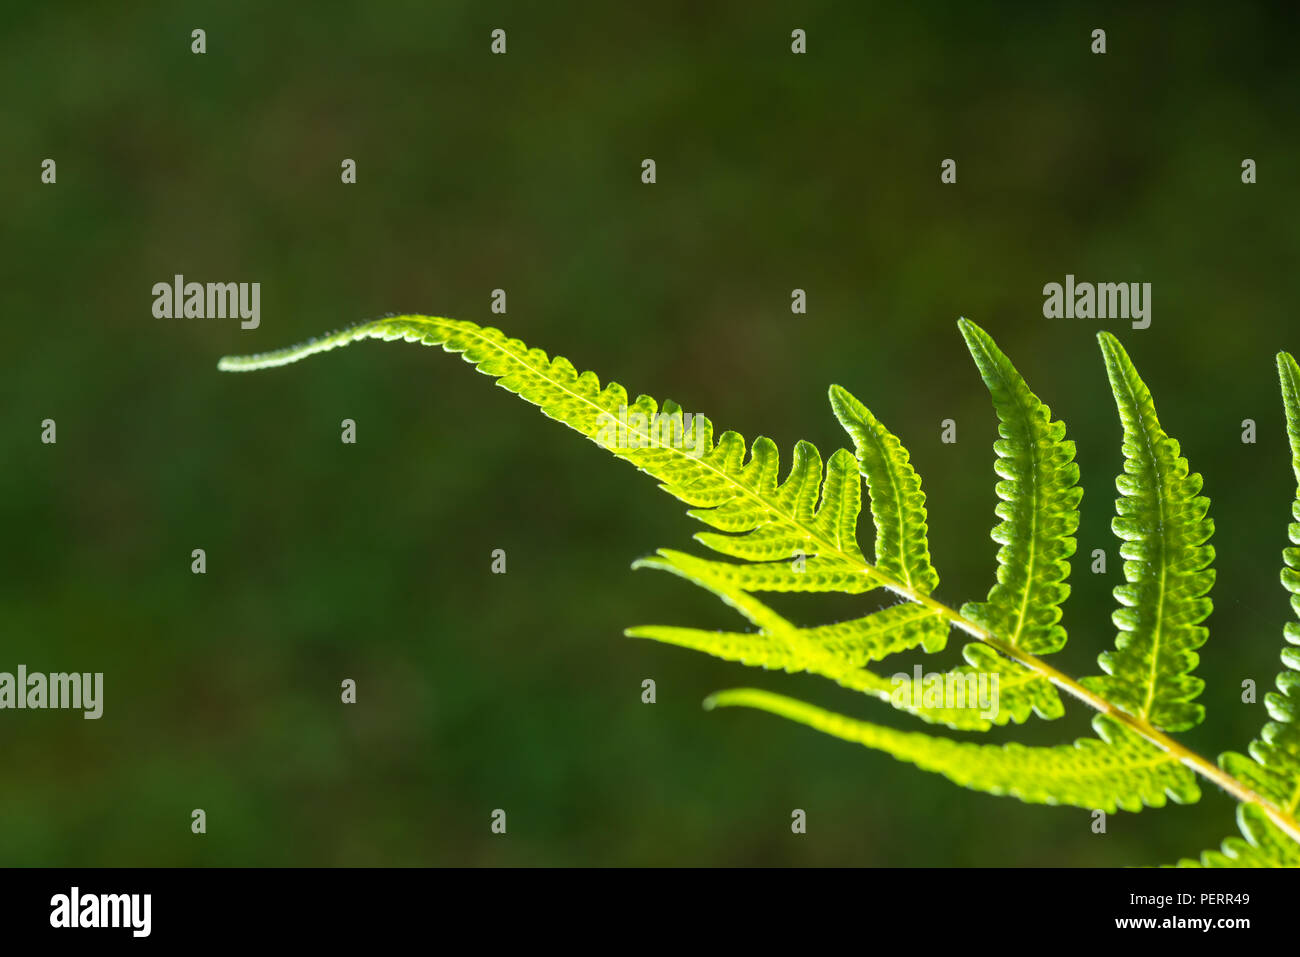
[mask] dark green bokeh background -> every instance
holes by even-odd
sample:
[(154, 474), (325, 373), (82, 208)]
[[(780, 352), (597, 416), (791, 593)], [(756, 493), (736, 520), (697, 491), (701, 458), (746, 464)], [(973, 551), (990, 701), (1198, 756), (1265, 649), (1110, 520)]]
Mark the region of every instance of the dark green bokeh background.
[[(1113, 640), (1110, 590), (1122, 577), (1109, 529), (1120, 434), (1090, 322), (1043, 319), (1041, 286), (1064, 278), (1153, 283), (1153, 327), (1106, 323), (1126, 343), (1214, 501), (1219, 577), (1203, 666), (1208, 722), (1185, 738), (1205, 754), (1246, 746), (1265, 711), (1239, 701), (1242, 679), (1272, 685), (1288, 606), (1276, 578), (1292, 489), (1272, 355), (1300, 344), (1293, 314), (1300, 246), (1294, 14), (1138, 12), (1124, 5), (999, 12), (978, 4), (916, 10), (819, 4), (795, 11), (744, 3), (620, 5), (398, 4), (286, 9), (246, 3), (8, 6), (0, 17), (0, 198), (4, 212), (0, 669), (105, 671), (106, 715), (96, 723), (69, 712), (0, 712), (0, 864), (853, 864), (1147, 864), (1197, 852), (1233, 831), (1232, 802), (1210, 788), (1199, 805), (1111, 816), (1107, 835), (1093, 835), (1089, 813), (973, 794), (887, 758), (758, 713), (699, 709), (709, 691), (751, 683), (903, 726), (905, 719), (812, 678), (763, 673), (620, 635), (632, 623), (736, 625), (730, 610), (678, 580), (628, 567), (657, 546), (684, 546), (697, 525), (647, 480), (438, 351), (374, 342), (256, 376), (219, 375), (218, 356), (273, 348), (386, 312), (424, 312), (485, 321), (637, 390), (673, 398), (746, 435), (844, 445), (824, 393), (832, 381), (854, 390), (905, 440), (926, 483), (940, 596), (953, 604), (982, 596), (993, 579), (993, 414), (954, 325), (965, 314), (990, 330), (1076, 438), (1086, 492), (1062, 667), (1084, 675)], [(262, 324), (152, 318), (150, 286), (178, 273), (197, 280), (262, 282)], [(1052, 743), (1086, 731), (1088, 715), (1074, 707), (1065, 720), (1015, 731), (1022, 740)], [(861, 601), (783, 602), (808, 623), (862, 610)], [(492, 28), (508, 30), (508, 55), (488, 55)], [(493, 287), (509, 291), (509, 315), (488, 313)], [(1109, 575), (1087, 572), (1092, 549), (1108, 549)], [(808, 290), (809, 315), (790, 315), (791, 288)], [(958, 185), (939, 184), (942, 158), (958, 159)], [(342, 678), (358, 680), (359, 704), (338, 703)], [(491, 809), (508, 810), (508, 836), (489, 833)], [(489, 574), (491, 549), (507, 549), (509, 574)], [(808, 55), (788, 52), (793, 27), (808, 30)], [(42, 158), (57, 159), (58, 185), (39, 184)], [(1108, 30), (1108, 54), (1088, 52), (1093, 27)], [(342, 418), (358, 421), (358, 445), (339, 443)], [(342, 158), (358, 161), (358, 185), (340, 184)], [(189, 53), (192, 28), (207, 29), (208, 54)], [(941, 419), (958, 421), (958, 444), (939, 443)], [(38, 442), (45, 417), (58, 420), (58, 445)], [(642, 158), (657, 159), (658, 184), (640, 184)], [(194, 547), (207, 549), (208, 575), (189, 573)], [(789, 833), (794, 807), (808, 811), (808, 835)], [(1258, 161), (1258, 185), (1240, 183), (1242, 158)], [(208, 835), (189, 833), (194, 807), (208, 812)], [(1258, 445), (1241, 444), (1242, 419), (1259, 422)], [(639, 702), (644, 677), (658, 681), (658, 704)]]

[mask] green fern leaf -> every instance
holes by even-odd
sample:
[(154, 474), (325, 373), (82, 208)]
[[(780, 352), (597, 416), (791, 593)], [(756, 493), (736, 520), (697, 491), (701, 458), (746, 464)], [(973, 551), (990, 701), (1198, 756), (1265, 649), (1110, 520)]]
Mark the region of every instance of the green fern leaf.
[[(1025, 668), (994, 653), (968, 652), (966, 665), (920, 680), (902, 673), (886, 678), (862, 667), (867, 663), (932, 640), (935, 628), (947, 632), (948, 625), (930, 609), (914, 604), (896, 605), (852, 621), (810, 628), (798, 628), (749, 593), (774, 589), (768, 575), (776, 570), (774, 564), (742, 565), (704, 560), (679, 551), (660, 549), (656, 557), (638, 561), (633, 567), (667, 570), (713, 592), (759, 627), (759, 634), (719, 632), (673, 626), (642, 626), (626, 630), (627, 636), (652, 639), (769, 670), (802, 671), (826, 677), (847, 688), (879, 698), (926, 721), (964, 730), (983, 730), (1012, 721), (1023, 722), (1032, 711), (1046, 717), (1057, 717), (1063, 709), (1053, 689)], [(962, 703), (926, 705), (927, 688), (947, 688), (946, 699)], [(991, 687), (994, 700), (987, 708), (978, 696), (982, 687), (987, 700)], [(778, 584), (783, 591), (787, 576), (781, 571)]]
[[(1250, 747), (1250, 753), (1261, 771), (1249, 778), (1253, 788), (1292, 816), (1300, 809), (1300, 647), (1300, 624), (1299, 620), (1286, 623), (1283, 636), (1291, 647), (1284, 648), (1281, 657), (1286, 669), (1276, 679), (1277, 690), (1264, 696), (1271, 720)], [(1290, 594), (1293, 613), (1300, 619), (1300, 368), (1289, 353), (1280, 353), (1277, 360), (1284, 401), (1288, 436), (1297, 490), (1292, 506), (1293, 521), (1288, 528), (1291, 547), (1284, 549), (1281, 582)], [(1245, 775), (1244, 759), (1238, 763), (1234, 758), (1231, 762)]]
[[(854, 442), (858, 466), (868, 486), (870, 507), (876, 532), (875, 547), (875, 567), (905, 585), (913, 595), (924, 596), (931, 594), (938, 584), (939, 578), (929, 555), (927, 516), (920, 478), (910, 462), (910, 455), (900, 441), (852, 393), (835, 384), (829, 390), (833, 411)], [(927, 652), (936, 652), (945, 648), (949, 630), (948, 625), (931, 616), (922, 620), (915, 635)]]
[[(613, 382), (602, 388), (594, 372), (578, 373), (570, 362), (471, 322), (434, 317), (400, 316), (372, 321), (289, 348), (251, 356), (223, 358), (218, 367), (224, 371), (246, 371), (276, 367), (367, 338), (417, 342), (457, 353), (508, 390), (659, 480), (664, 490), (691, 506), (690, 514), (726, 534), (699, 533), (699, 541), (727, 555), (765, 559), (807, 554), (807, 574), (796, 573), (784, 562), (752, 566), (745, 588), (783, 591), (844, 591), (856, 593), (895, 583), (866, 562), (852, 533), (860, 507), (860, 484), (849, 453), (832, 457), (824, 487), (820, 454), (809, 442), (797, 443), (788, 477), (778, 484), (779, 452), (770, 440), (759, 437), (748, 450), (744, 438), (734, 432), (725, 432), (714, 441), (712, 422), (697, 414), (687, 429), (679, 405), (666, 402), (662, 411), (671, 420), (667, 426), (654, 399), (641, 395), (632, 403), (623, 387)], [(817, 508), (819, 489), (823, 495), (822, 508)]]
[(925, 496), (921, 488), (921, 481), (910, 461), (910, 455), (900, 442), (863, 404), (844, 388), (836, 385), (829, 389), (834, 414), (855, 442), (858, 463), (869, 488), (872, 514), (876, 529), (876, 566), (920, 595), (929, 595), (938, 584), (938, 576), (932, 565), (929, 552)]
[[(1011, 646), (1039, 656), (1059, 651), (1065, 645), (1066, 631), (1060, 624), (1061, 606), (1068, 596), (1069, 559), (1075, 552), (1080, 498), (1074, 443), (1065, 439), (1065, 424), (1051, 419), (1050, 409), (1032, 393), (1015, 367), (984, 330), (964, 318), (958, 325), (989, 392), (999, 419), (1000, 440), (995, 442), (998, 504), (995, 513), (1002, 521), (991, 533), (999, 544), (997, 581), (985, 602), (963, 604), (962, 614)], [(975, 642), (962, 652), (967, 660), (987, 670), (999, 668), (1004, 707), (1021, 722), (1031, 711), (1048, 720), (1065, 713), (1058, 693), (1047, 679)]]
[(964, 318), (958, 324), (993, 400), (1000, 423), (1001, 439), (993, 445), (998, 458), (996, 470), (1003, 480), (995, 488), (1001, 501), (995, 512), (1003, 521), (991, 534), (1002, 546), (998, 552), (998, 579), (985, 602), (964, 604), (961, 612), (1013, 646), (1039, 656), (1059, 651), (1066, 642), (1066, 631), (1060, 624), (1061, 606), (1069, 594), (1069, 559), (1075, 551), (1082, 489), (1077, 488), (1079, 474), (1073, 442), (1065, 439), (1065, 424), (1051, 419), (1050, 410), (1033, 394), (1015, 368), (985, 331)]
[[(1265, 704), (1271, 719), (1250, 746), (1249, 756), (1229, 751), (1220, 756), (1220, 766), (1232, 776), (1293, 818), (1300, 807), (1300, 648), (1285, 647), (1281, 656), (1286, 669), (1276, 678), (1277, 691), (1265, 695)], [(1300, 845), (1277, 828), (1260, 809), (1240, 807), (1239, 826), (1247, 842), (1231, 837), (1224, 843), (1222, 853), (1206, 852), (1201, 858), (1205, 866), (1260, 866), (1259, 861), (1286, 862), (1286, 866), (1300, 866)], [(1290, 594), (1293, 611), (1300, 620), (1300, 368), (1292, 356), (1284, 352), (1277, 356), (1293, 470), (1298, 485), (1288, 532), (1292, 546), (1283, 550), (1282, 583)], [(1287, 622), (1283, 635), (1290, 646), (1300, 646), (1300, 621)]]
[(1124, 430), (1125, 474), (1116, 480), (1120, 494), (1112, 530), (1124, 542), (1120, 549), (1127, 583), (1113, 590), (1121, 608), (1112, 616), (1119, 633), (1114, 651), (1103, 652), (1098, 661), (1106, 675), (1082, 679), (1084, 686), (1153, 726), (1168, 731), (1186, 730), (1204, 719), (1204, 707), (1193, 702), (1205, 683), (1191, 674), (1199, 660), (1195, 650), (1204, 644), (1209, 631), (1201, 625), (1213, 607), (1207, 595), (1214, 581), (1213, 548), (1206, 544), (1213, 532), (1213, 521), (1206, 517), (1210, 500), (1198, 494), (1203, 486), (1200, 474), (1190, 472), (1177, 443), (1160, 428), (1150, 394), (1120, 343), (1105, 331), (1099, 339)]
[(1178, 803), (1193, 803), (1201, 796), (1194, 775), (1173, 756), (1126, 729), (1114, 719), (1098, 714), (1093, 723), (1098, 737), (1081, 739), (1070, 745), (1031, 747), (1018, 744), (992, 745), (959, 742), (915, 732), (905, 732), (854, 719), (780, 695), (754, 689), (737, 689), (717, 693), (708, 700), (707, 707), (743, 706), (770, 712), (839, 738), (884, 752), (924, 770), (940, 773), (961, 786), (993, 794), (1014, 796), (1027, 803), (1075, 806), (1092, 809), (1140, 811), (1143, 806), (1162, 807), (1168, 798)]
[[(878, 675), (861, 666), (862, 646), (852, 640), (867, 632), (860, 624), (830, 637), (827, 628), (799, 628), (745, 590), (736, 577), (725, 574), (722, 569), (739, 567), (708, 561), (677, 551), (661, 549), (655, 557), (639, 560), (633, 567), (666, 570), (709, 590), (744, 615), (760, 631), (754, 634), (719, 632), (671, 626), (641, 626), (626, 630), (627, 636), (652, 639), (769, 670), (810, 673), (823, 676), (848, 689), (875, 697), (926, 721), (964, 730), (988, 730), (992, 716), (981, 715), (973, 684), (961, 706), (925, 705), (923, 695), (912, 693), (912, 680)], [(869, 633), (875, 641), (902, 643), (904, 633), (915, 630), (922, 621), (922, 616), (893, 614), (887, 609), (867, 618), (877, 628)], [(914, 605), (894, 608), (919, 608)]]

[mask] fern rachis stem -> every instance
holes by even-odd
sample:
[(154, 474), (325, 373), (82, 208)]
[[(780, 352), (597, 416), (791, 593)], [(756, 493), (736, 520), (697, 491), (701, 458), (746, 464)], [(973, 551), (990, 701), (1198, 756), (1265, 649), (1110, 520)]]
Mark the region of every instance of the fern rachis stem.
[(1153, 726), (1145, 719), (1121, 710), (1105, 699), (1090, 691), (1075, 680), (1036, 656), (1008, 644), (951, 608), (932, 598), (914, 593), (902, 585), (884, 585), (899, 596), (927, 607), (950, 624), (1042, 676), (1058, 688), (1120, 723), (1176, 758), (1186, 767), (1225, 790), (1239, 801), (1256, 805), (1282, 830), (1293, 840), (1300, 842), (1300, 822), (1290, 813), (1269, 801), (1215, 764)]

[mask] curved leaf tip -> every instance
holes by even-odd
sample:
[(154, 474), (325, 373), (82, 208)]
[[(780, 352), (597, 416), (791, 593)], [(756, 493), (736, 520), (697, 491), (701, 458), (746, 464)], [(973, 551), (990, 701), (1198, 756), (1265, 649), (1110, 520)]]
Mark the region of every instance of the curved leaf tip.
[(1295, 358), (1288, 352), (1282, 351), (1277, 354), (1277, 363), (1284, 403), (1287, 431), (1293, 453), (1292, 463), (1297, 483), (1300, 486), (1300, 369)]

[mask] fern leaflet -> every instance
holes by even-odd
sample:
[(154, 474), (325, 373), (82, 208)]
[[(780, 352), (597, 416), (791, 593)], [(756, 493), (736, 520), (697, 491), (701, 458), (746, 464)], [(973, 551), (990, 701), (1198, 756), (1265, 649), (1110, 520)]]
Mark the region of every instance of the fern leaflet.
[(1143, 806), (1162, 807), (1170, 797), (1177, 803), (1194, 803), (1201, 795), (1192, 772), (1169, 754), (1102, 714), (1092, 721), (1098, 736), (1081, 739), (1070, 745), (1031, 747), (1018, 744), (994, 745), (960, 742), (915, 732), (904, 732), (840, 715), (790, 698), (754, 689), (736, 689), (715, 694), (706, 702), (708, 707), (747, 706), (777, 714), (836, 737), (882, 751), (922, 769), (942, 774), (961, 786), (993, 794), (1014, 796), (1027, 803), (1060, 804), (1092, 809), (1139, 811)]
[[(1300, 806), (1300, 648), (1285, 647), (1280, 655), (1286, 668), (1276, 679), (1277, 691), (1265, 695), (1265, 704), (1271, 719), (1250, 746), (1248, 756), (1229, 751), (1220, 756), (1220, 767), (1293, 818)], [(1300, 847), (1279, 830), (1275, 823), (1257, 809), (1244, 805), (1239, 808), (1238, 823), (1245, 840), (1231, 837), (1224, 842), (1221, 852), (1207, 851), (1201, 856), (1204, 866), (1300, 866)], [(1289, 538), (1293, 547), (1285, 548), (1281, 581), (1291, 596), (1292, 610), (1300, 620), (1300, 368), (1291, 354), (1279, 353), (1277, 361), (1285, 409), (1288, 437), (1297, 489), (1292, 506), (1293, 523), (1289, 527)], [(1290, 646), (1300, 646), (1300, 621), (1287, 622), (1283, 635)]]
[(1213, 533), (1213, 521), (1206, 516), (1210, 501), (1199, 494), (1203, 482), (1199, 473), (1190, 473), (1177, 441), (1167, 436), (1157, 419), (1152, 398), (1122, 346), (1108, 332), (1098, 335), (1124, 430), (1125, 473), (1115, 481), (1120, 494), (1112, 530), (1124, 542), (1120, 549), (1127, 583), (1113, 590), (1121, 608), (1112, 616), (1119, 633), (1114, 651), (1103, 652), (1098, 661), (1107, 675), (1083, 679), (1083, 685), (1161, 730), (1182, 731), (1201, 723), (1205, 708), (1193, 702), (1205, 683), (1191, 674), (1199, 659), (1196, 650), (1204, 644), (1209, 632), (1201, 623), (1210, 615), (1211, 603), (1207, 596), (1214, 579), (1214, 548), (1206, 543)]

